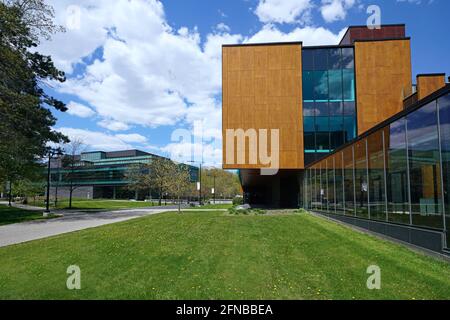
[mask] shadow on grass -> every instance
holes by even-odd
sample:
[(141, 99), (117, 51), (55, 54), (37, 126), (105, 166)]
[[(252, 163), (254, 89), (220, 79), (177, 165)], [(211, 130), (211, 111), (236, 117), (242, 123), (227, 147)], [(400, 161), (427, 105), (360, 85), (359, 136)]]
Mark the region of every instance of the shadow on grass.
[(3, 225), (11, 224), (29, 221), (36, 220), (44, 220), (54, 218), (58, 217), (56, 216), (43, 217), (43, 211), (35, 211), (25, 210), (17, 208), (0, 205), (0, 226)]

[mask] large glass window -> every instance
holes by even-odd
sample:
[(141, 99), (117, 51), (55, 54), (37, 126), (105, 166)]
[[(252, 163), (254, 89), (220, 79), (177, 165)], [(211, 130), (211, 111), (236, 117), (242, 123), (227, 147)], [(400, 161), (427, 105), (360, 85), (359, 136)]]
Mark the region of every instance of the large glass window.
[(321, 178), (320, 174), (321, 174), (320, 170), (320, 166), (317, 165), (315, 169), (315, 208), (318, 210), (322, 209), (321, 208), (321, 201), (320, 190), (321, 186), (320, 179)]
[[(375, 220), (445, 230), (447, 234), (447, 248), (450, 244), (450, 93), (409, 113), (378, 130), (371, 133), (331, 156), (325, 157), (308, 171), (306, 184), (311, 193), (304, 198), (311, 198), (311, 206), (317, 210)], [(334, 142), (334, 133), (339, 131), (340, 124), (345, 126), (346, 116), (341, 117), (343, 123), (332, 117), (315, 116), (310, 119), (315, 125), (305, 126), (316, 133), (314, 143), (317, 151), (328, 152), (326, 144), (329, 140), (329, 150), (338, 147), (338, 143)], [(323, 142), (316, 141), (323, 132)]]
[(447, 235), (447, 247), (450, 248), (450, 180), (450, 93), (438, 99), (439, 114), (440, 122), (440, 130), (441, 144), (442, 160), (443, 180), (445, 207), (445, 211)]
[(327, 185), (328, 211), (334, 214), (335, 210), (335, 180), (334, 175), (335, 177), (334, 162), (334, 156), (333, 156), (326, 159), (327, 165), (327, 175), (328, 187)]
[(344, 134), (343, 130), (344, 124), (343, 122), (344, 118), (342, 117), (330, 117), (330, 123), (329, 121), (330, 131), (330, 146), (331, 150), (334, 150), (340, 146), (344, 144)]
[(342, 100), (343, 92), (343, 87), (342, 80), (343, 82), (342, 74), (342, 70), (330, 70), (329, 73), (329, 97), (330, 101), (339, 102), (343, 101)]
[[(305, 164), (307, 165), (319, 157), (334, 150), (346, 142), (356, 138), (355, 88), (354, 71), (354, 48), (336, 48), (310, 49), (304, 49), (302, 53), (303, 57), (303, 115), (306, 121), (311, 121), (306, 117), (315, 117), (315, 129), (313, 130), (305, 123), (304, 135), (305, 143), (308, 147), (305, 151)], [(311, 145), (312, 141), (316, 144), (314, 149)]]
[(316, 102), (328, 102), (329, 91), (328, 80), (328, 72), (326, 71), (314, 71), (314, 98)]
[(406, 122), (404, 118), (401, 118), (393, 123), (385, 129), (385, 145), (387, 152), (387, 160), (386, 164), (387, 168), (387, 191), (388, 213), (388, 221), (409, 224), (410, 220), (409, 208), (407, 159), (406, 146)]
[(320, 165), (321, 165), (321, 189), (320, 193), (321, 197), (321, 210), (323, 211), (327, 211), (328, 209), (328, 200), (327, 196), (328, 194), (327, 190), (328, 188), (328, 184), (326, 161), (322, 161)]
[(354, 216), (355, 211), (354, 184), (354, 174), (353, 151), (353, 147), (352, 146), (345, 148), (343, 152), (344, 156), (344, 182), (345, 204), (345, 214), (347, 215)]
[(366, 141), (365, 139), (357, 142), (354, 147), (355, 167), (355, 178), (356, 214), (358, 217), (367, 218), (369, 217), (368, 206), (368, 187), (367, 164)]
[(344, 186), (343, 167), (343, 154), (344, 153), (340, 152), (336, 154), (335, 159), (335, 183), (336, 205), (336, 210), (337, 214), (344, 214), (344, 205), (345, 197), (344, 189), (343, 184)]
[(304, 102), (313, 102), (314, 100), (314, 82), (313, 71), (306, 71), (304, 70), (302, 74), (303, 97)]
[(380, 220), (384, 221), (387, 219), (386, 208), (385, 183), (384, 158), (383, 135), (383, 130), (375, 132), (368, 137), (368, 150), (369, 172), (369, 184), (370, 218), (374, 220)]
[(337, 49), (332, 49), (328, 50), (329, 55), (328, 56), (328, 69), (331, 70), (340, 70), (342, 67), (342, 63), (341, 48), (335, 48)]
[(353, 48), (342, 48), (342, 68), (345, 69), (354, 69), (354, 52)]
[(303, 70), (308, 70), (313, 71), (314, 69), (314, 51), (312, 50), (303, 50), (302, 55), (302, 66)]
[(329, 49), (315, 49), (314, 52), (314, 70), (319, 70), (323, 71), (328, 69), (328, 59)]
[(348, 101), (352, 102), (355, 101), (355, 87), (354, 70), (350, 69), (345, 69), (347, 70), (343, 70), (343, 95), (344, 101)]
[(435, 100), (433, 102), (413, 112), (407, 116), (407, 129), (409, 160), (410, 182), (412, 221), (413, 225), (443, 228), (442, 208), (441, 174), (437, 120), (437, 105)]
[(316, 152), (321, 153), (325, 153), (329, 152), (330, 147), (329, 134), (329, 117), (316, 117)]
[(344, 119), (344, 129), (343, 133), (344, 137), (344, 143), (348, 142), (355, 138), (356, 136), (356, 118), (353, 116), (345, 116)]

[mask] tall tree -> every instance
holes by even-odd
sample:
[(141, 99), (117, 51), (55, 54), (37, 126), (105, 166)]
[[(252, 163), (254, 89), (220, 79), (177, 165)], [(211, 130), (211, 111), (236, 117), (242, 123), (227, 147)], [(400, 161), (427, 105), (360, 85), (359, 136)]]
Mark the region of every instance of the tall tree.
[(173, 162), (169, 159), (161, 157), (153, 157), (149, 164), (146, 165), (147, 173), (144, 179), (146, 186), (150, 187), (153, 186), (158, 189), (159, 199), (159, 205), (163, 204), (162, 203), (162, 199), (164, 192), (168, 192), (170, 187), (171, 182), (172, 166)]
[(69, 209), (73, 208), (72, 207), (73, 192), (80, 187), (79, 182), (79, 177), (77, 173), (77, 170), (82, 164), (80, 157), (81, 153), (85, 150), (86, 147), (84, 143), (81, 139), (73, 139), (63, 147), (64, 156), (62, 158), (62, 165), (64, 173), (64, 180), (68, 182), (69, 194)]
[(232, 172), (216, 168), (202, 168), (202, 192), (207, 198), (211, 197), (211, 189), (215, 186), (215, 191), (216, 197), (220, 197), (233, 198), (237, 195), (242, 194), (239, 178), (237, 174)]
[(11, 183), (27, 177), (28, 173), (36, 169), (37, 162), (44, 157), (48, 150), (48, 143), (52, 142), (56, 143), (67, 141), (66, 137), (52, 129), (56, 122), (56, 118), (51, 113), (52, 108), (62, 111), (67, 111), (64, 103), (47, 94), (44, 89), (48, 81), (65, 82), (65, 75), (55, 67), (50, 56), (43, 55), (35, 50), (41, 37), (49, 39), (51, 34), (60, 30), (53, 22), (53, 10), (41, 0), (0, 0), (0, 174), (3, 178)]
[(172, 162), (169, 168), (170, 171), (168, 183), (168, 190), (172, 195), (176, 197), (178, 205), (178, 212), (181, 212), (181, 198), (186, 194), (189, 189), (190, 184), (191, 186), (189, 167), (183, 164), (180, 164)]

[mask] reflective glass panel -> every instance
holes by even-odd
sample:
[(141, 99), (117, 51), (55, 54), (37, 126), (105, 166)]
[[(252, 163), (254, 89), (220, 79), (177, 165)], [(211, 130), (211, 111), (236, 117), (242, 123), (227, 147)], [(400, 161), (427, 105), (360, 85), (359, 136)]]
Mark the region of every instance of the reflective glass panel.
[(347, 70), (343, 70), (343, 97), (344, 101), (355, 101), (355, 87), (354, 70), (350, 69), (345, 69)]
[(326, 71), (314, 71), (314, 99), (318, 102), (328, 102), (329, 89), (328, 88), (328, 72)]
[(344, 182), (345, 204), (345, 214), (347, 215), (354, 216), (354, 212), (355, 208), (354, 207), (355, 203), (354, 194), (354, 176), (353, 167), (354, 169), (353, 162), (353, 147), (351, 146), (344, 149), (343, 154), (344, 152)]
[(410, 183), (411, 201), (412, 221), (413, 225), (437, 228), (443, 229), (441, 181), (439, 146), (437, 122), (437, 105), (435, 100), (433, 102), (413, 112), (407, 116), (407, 128), (409, 159)]
[(343, 185), (344, 181), (343, 176), (343, 167), (342, 152), (340, 152), (336, 154), (335, 159), (335, 174), (336, 206), (336, 210), (337, 214), (344, 214), (344, 190)]
[(384, 160), (383, 137), (383, 130), (376, 132), (368, 137), (368, 149), (369, 171), (369, 190), (370, 212), (370, 218), (374, 220), (379, 220), (383, 221), (387, 220), (386, 207), (385, 185), (384, 170)]
[(388, 204), (388, 221), (409, 224), (410, 220), (409, 207), (408, 190), (406, 140), (406, 122), (404, 118), (401, 118), (393, 123), (385, 129), (385, 143), (387, 159), (386, 165), (387, 167), (387, 192), (386, 192)]
[(450, 246), (450, 182), (450, 93), (438, 99), (439, 114), (440, 120), (440, 130), (442, 157), (443, 179), (444, 194), (445, 206), (445, 211), (447, 234), (447, 247), (448, 249)]
[(312, 71), (303, 71), (302, 79), (303, 95), (303, 100), (306, 101), (314, 101), (314, 72)]
[(367, 166), (366, 139), (358, 141), (354, 146), (355, 168), (355, 180), (356, 214), (358, 217), (367, 218), (369, 217), (368, 206), (368, 187)]
[(314, 70), (314, 51), (312, 50), (302, 50), (302, 66), (303, 70)]
[(352, 48), (342, 48), (342, 68), (345, 69), (354, 69), (354, 49)]
[(332, 156), (327, 159), (326, 158), (327, 166), (327, 179), (328, 183), (327, 188), (328, 208), (328, 212), (333, 213), (335, 213), (335, 181), (334, 174), (335, 176), (334, 165), (334, 156)]
[(328, 72), (329, 82), (329, 97), (330, 101), (336, 102), (340, 102), (342, 101), (343, 93), (343, 87), (342, 70), (331, 70)]
[(339, 48), (335, 48), (337, 49), (329, 49), (328, 52), (329, 52), (328, 59), (328, 69), (331, 70), (340, 70), (341, 68), (342, 60), (341, 53), (341, 49)]

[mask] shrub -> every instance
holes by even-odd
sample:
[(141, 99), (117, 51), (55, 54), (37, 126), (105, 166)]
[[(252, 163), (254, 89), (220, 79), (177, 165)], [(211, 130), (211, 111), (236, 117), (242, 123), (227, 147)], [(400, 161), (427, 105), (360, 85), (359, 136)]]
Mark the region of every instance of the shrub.
[(243, 198), (241, 197), (235, 197), (232, 202), (234, 206), (235, 204), (235, 206), (238, 205), (242, 205), (243, 203)]
[(234, 207), (228, 209), (228, 213), (231, 215), (262, 215), (266, 214), (266, 211), (261, 209), (241, 209), (239, 210)]

